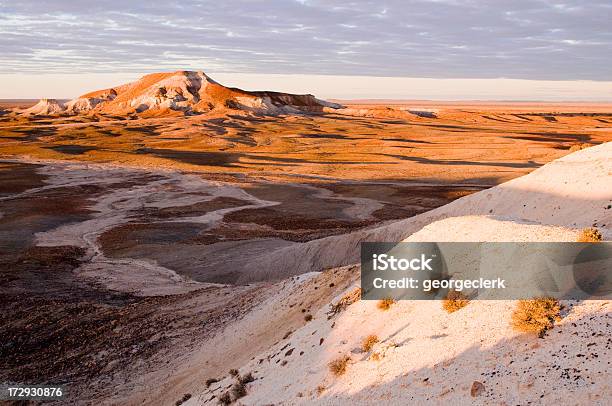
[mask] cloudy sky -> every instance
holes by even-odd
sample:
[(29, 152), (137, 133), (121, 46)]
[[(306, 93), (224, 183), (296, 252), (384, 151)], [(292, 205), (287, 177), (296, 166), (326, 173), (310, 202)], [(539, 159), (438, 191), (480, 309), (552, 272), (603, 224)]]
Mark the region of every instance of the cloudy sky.
[[(348, 77), (342, 88), (327, 89), (330, 96), (349, 94), (345, 83), (364, 86), (362, 82), (368, 78), (496, 79), (503, 78), (536, 81), (515, 83), (533, 84), (534, 96), (553, 88), (582, 99), (592, 93), (593, 81), (602, 82), (594, 98), (612, 98), (612, 13), (612, 2), (608, 0), (397, 0), (356, 1), (326, 0), (231, 0), (215, 1), (167, 0), (162, 2), (134, 0), (83, 1), (67, 0), (33, 1), (0, 0), (0, 71), (1, 97), (16, 97), (15, 92), (33, 80), (41, 87), (48, 81), (48, 91), (61, 84), (67, 93), (79, 90), (92, 81), (87, 90), (110, 81), (136, 77), (156, 70), (197, 69), (213, 74), (240, 73), (234, 76), (241, 86), (268, 74), (266, 84), (280, 77), (279, 85), (287, 86), (287, 75), (300, 75), (296, 79), (313, 78), (316, 87), (330, 75)], [(388, 89), (364, 89), (363, 97), (386, 97), (393, 86)], [(495, 82), (485, 80), (482, 88), (474, 89), (474, 97), (486, 93)], [(21, 89), (26, 97), (32, 89)], [(433, 89), (433, 98), (441, 90)]]

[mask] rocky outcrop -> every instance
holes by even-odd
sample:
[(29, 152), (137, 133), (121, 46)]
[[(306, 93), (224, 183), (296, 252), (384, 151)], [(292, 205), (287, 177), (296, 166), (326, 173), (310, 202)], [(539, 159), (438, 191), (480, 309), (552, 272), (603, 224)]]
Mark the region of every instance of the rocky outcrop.
[[(321, 112), (327, 109), (338, 109), (340, 105), (320, 100), (309, 94), (303, 95), (264, 91), (250, 92), (235, 88), (228, 88), (216, 82), (202, 71), (176, 71), (178, 72), (149, 74), (134, 82), (112, 88), (88, 93), (70, 101), (64, 106), (58, 104), (52, 108), (46, 109), (50, 112), (34, 114), (54, 114), (62, 112), (70, 114), (79, 114), (91, 112), (120, 115), (149, 112), (179, 111), (185, 114), (196, 114), (210, 111), (239, 110), (262, 114), (291, 114), (303, 112)], [(32, 111), (45, 110), (44, 108), (38, 108)]]
[(66, 108), (62, 103), (55, 99), (51, 99), (43, 98), (38, 103), (31, 107), (22, 111), (23, 114), (30, 115), (51, 115), (58, 114), (64, 112)]
[(66, 108), (67, 112), (75, 114), (86, 112), (91, 110), (102, 103), (114, 100), (118, 93), (113, 89), (109, 89), (99, 92), (94, 92), (80, 97), (72, 100), (66, 103)]

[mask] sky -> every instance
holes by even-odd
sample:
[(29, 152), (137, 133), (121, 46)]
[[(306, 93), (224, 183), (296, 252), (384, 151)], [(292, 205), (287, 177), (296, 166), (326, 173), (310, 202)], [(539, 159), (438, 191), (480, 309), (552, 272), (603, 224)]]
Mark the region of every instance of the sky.
[(72, 97), (91, 90), (119, 84), (152, 72), (184, 69), (202, 70), (223, 83), (253, 89), (292, 91), (304, 90), (322, 97), (352, 98), (586, 100), (612, 100), (612, 0), (399, 0), (355, 1), (329, 0), (230, 0), (218, 1), (166, 0), (162, 2), (134, 0), (79, 1), (69, 0), (30, 1), (0, 0), (0, 98)]

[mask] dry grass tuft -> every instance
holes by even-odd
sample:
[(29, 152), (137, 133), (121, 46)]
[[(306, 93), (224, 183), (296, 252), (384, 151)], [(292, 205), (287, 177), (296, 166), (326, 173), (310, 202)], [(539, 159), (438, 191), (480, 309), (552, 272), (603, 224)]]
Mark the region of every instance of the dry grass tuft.
[(443, 308), (449, 313), (452, 313), (468, 305), (470, 300), (461, 292), (453, 290), (450, 290), (447, 295), (442, 304)]
[(374, 335), (370, 335), (366, 337), (365, 337), (362, 342), (361, 348), (363, 352), (368, 352), (372, 349), (375, 344), (379, 342), (378, 336)]
[(244, 385), (245, 384), (253, 382), (255, 379), (252, 374), (251, 372), (241, 376), (237, 376), (236, 378), (238, 382)]
[(395, 302), (395, 300), (391, 298), (387, 298), (380, 300), (377, 305), (378, 308), (385, 311), (390, 309), (390, 308)]
[(536, 333), (539, 337), (543, 337), (547, 330), (551, 329), (556, 321), (560, 321), (560, 316), (561, 306), (557, 299), (550, 297), (543, 297), (526, 300), (520, 300), (512, 315), (512, 325), (514, 329), (525, 332)]
[(232, 386), (230, 390), (232, 397), (233, 400), (235, 401), (247, 395), (246, 385), (240, 382), (235, 382)]
[(227, 392), (223, 393), (219, 398), (219, 402), (224, 405), (230, 405), (232, 402), (231, 396), (228, 390)]
[(191, 394), (187, 393), (181, 398), (181, 399), (175, 402), (175, 406), (180, 406), (184, 403), (188, 401), (192, 396)]
[(601, 242), (603, 239), (602, 235), (598, 229), (593, 227), (589, 227), (591, 228), (584, 228), (579, 234), (577, 240), (577, 242)]
[(357, 301), (361, 299), (361, 288), (356, 288), (343, 296), (338, 302), (334, 304), (330, 304), (330, 309), (327, 313), (328, 319), (332, 317), (336, 314), (341, 312), (349, 306)]
[(591, 144), (585, 143), (578, 143), (571, 145), (569, 149), (569, 152), (574, 152), (591, 147)]
[(351, 360), (350, 356), (346, 355), (344, 355), (332, 361), (328, 364), (329, 368), (329, 369), (335, 376), (339, 376), (343, 375), (346, 371), (348, 362)]

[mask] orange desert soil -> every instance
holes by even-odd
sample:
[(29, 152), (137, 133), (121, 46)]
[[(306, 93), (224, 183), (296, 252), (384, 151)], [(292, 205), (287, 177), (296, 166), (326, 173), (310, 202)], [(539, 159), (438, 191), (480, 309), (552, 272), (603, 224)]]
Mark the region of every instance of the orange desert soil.
[[(66, 383), (71, 401), (143, 404), (164, 395), (168, 405), (180, 398), (173, 389), (189, 382), (186, 360), (222, 329), (231, 327), (255, 306), (273, 296), (286, 276), (276, 274), (268, 280), (250, 280), (251, 260), (316, 239), (367, 228), (427, 211), (469, 194), (525, 174), (579, 147), (612, 140), (612, 106), (606, 105), (399, 102), (343, 101), (344, 109), (313, 114), (263, 116), (232, 109), (192, 115), (158, 113), (119, 115), (97, 112), (82, 115), (28, 116), (13, 114), (0, 103), (0, 283), (0, 312), (6, 316), (0, 322), (0, 381), (31, 383)], [(282, 329), (270, 322), (255, 341), (245, 339), (230, 358), (211, 352), (199, 370), (224, 373), (280, 339), (305, 322), (303, 311), (315, 309), (346, 287), (326, 271), (312, 280), (311, 303), (283, 302)]]

